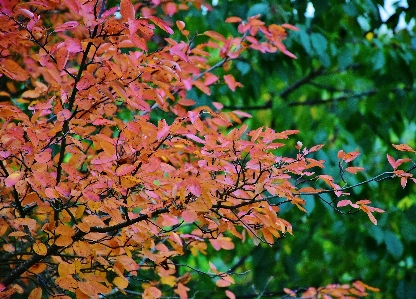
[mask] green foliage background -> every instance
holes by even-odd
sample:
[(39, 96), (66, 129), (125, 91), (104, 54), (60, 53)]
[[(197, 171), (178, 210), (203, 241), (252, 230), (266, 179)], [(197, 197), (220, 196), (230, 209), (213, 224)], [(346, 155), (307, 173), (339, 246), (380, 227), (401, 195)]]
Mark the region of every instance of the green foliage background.
[[(227, 36), (237, 34), (235, 26), (224, 22), (229, 15), (244, 18), (260, 13), (265, 23), (289, 23), (299, 27), (300, 31), (291, 33), (284, 45), (297, 56), (297, 61), (280, 54), (261, 54), (250, 52), (242, 59), (232, 62), (232, 73), (245, 86), (232, 94), (222, 83), (212, 88), (212, 97), (194, 93), (188, 94), (201, 105), (220, 100), (228, 109), (238, 108), (253, 114), (253, 118), (247, 121), (251, 128), (270, 126), (276, 130), (299, 129), (302, 133), (297, 137), (307, 147), (324, 142), (326, 147), (316, 156), (328, 162), (326, 172), (340, 179), (337, 157), (339, 149), (346, 151), (358, 150), (362, 153), (353, 165), (365, 167), (366, 171), (360, 174), (345, 176), (348, 183), (353, 184), (392, 169), (385, 158), (387, 153), (397, 159), (401, 155), (391, 147), (392, 143), (406, 143), (414, 147), (416, 126), (415, 83), (415, 59), (416, 41), (414, 21), (411, 17), (416, 15), (416, 2), (395, 3), (396, 12), (383, 22), (379, 11), (385, 3), (381, 0), (337, 1), (311, 1), (315, 10), (313, 17), (304, 17), (309, 1), (246, 1), (219, 1), (212, 12), (202, 13), (194, 9), (174, 16), (185, 21), (187, 29), (192, 33), (216, 30)], [(236, 285), (230, 288), (240, 298), (281, 298), (283, 287), (298, 288), (312, 286), (320, 286), (330, 283), (348, 283), (358, 279), (381, 289), (381, 294), (370, 295), (374, 298), (416, 298), (416, 268), (415, 264), (416, 226), (416, 203), (415, 188), (411, 183), (403, 190), (397, 181), (386, 181), (354, 188), (350, 197), (353, 201), (370, 198), (377, 207), (385, 209), (387, 213), (376, 215), (379, 226), (374, 226), (364, 213), (345, 215), (338, 213), (320, 198), (307, 198), (307, 215), (289, 206), (282, 206), (281, 217), (289, 220), (294, 228), (294, 235), (280, 240), (272, 247), (260, 245), (256, 247), (249, 243), (239, 244), (233, 252), (210, 250), (211, 261), (223, 272), (231, 268), (239, 273), (251, 270), (244, 275), (235, 275)], [(223, 291), (215, 293), (212, 280), (201, 275), (198, 282), (188, 285), (194, 298), (225, 298)], [(208, 269), (206, 256), (186, 261), (197, 268)], [(298, 140), (291, 140), (285, 154), (294, 153), (294, 143)], [(397, 27), (400, 15), (409, 26), (402, 28)], [(226, 264), (216, 263), (216, 256), (226, 260)], [(334, 199), (326, 196), (327, 201)]]

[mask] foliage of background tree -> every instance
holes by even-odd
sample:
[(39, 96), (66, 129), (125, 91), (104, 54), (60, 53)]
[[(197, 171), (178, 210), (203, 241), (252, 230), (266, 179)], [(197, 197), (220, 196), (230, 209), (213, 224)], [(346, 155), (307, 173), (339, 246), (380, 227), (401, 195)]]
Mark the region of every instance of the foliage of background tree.
[[(195, 29), (202, 25), (212, 26), (228, 15), (246, 16), (261, 13), (266, 22), (291, 23), (302, 29), (289, 35), (284, 44), (297, 56), (296, 60), (277, 55), (253, 55), (237, 62), (234, 75), (245, 86), (231, 95), (220, 88), (213, 91), (213, 97), (218, 98), (228, 107), (240, 108), (254, 115), (248, 122), (254, 127), (266, 125), (278, 130), (284, 128), (300, 129), (301, 140), (306, 144), (325, 143), (325, 147), (318, 153), (318, 157), (330, 163), (333, 175), (339, 178), (336, 154), (339, 149), (360, 150), (359, 166), (365, 166), (367, 171), (347, 180), (352, 184), (388, 168), (383, 161), (386, 153), (396, 157), (390, 146), (391, 143), (406, 143), (415, 147), (415, 60), (416, 40), (414, 22), (416, 7), (414, 1), (392, 1), (395, 12), (388, 17), (381, 18), (385, 1), (270, 1), (234, 1), (228, 5), (221, 1), (212, 13), (194, 23)], [(360, 215), (342, 217), (332, 209), (324, 209), (325, 204), (315, 198), (307, 198), (307, 209), (310, 213), (299, 223), (292, 223), (302, 233), (295, 238), (287, 238), (276, 245), (276, 249), (257, 247), (251, 252), (248, 248), (241, 252), (254, 254), (252, 259), (247, 257), (245, 270), (254, 268), (252, 283), (260, 292), (269, 278), (273, 277), (266, 290), (277, 290), (276, 285), (315, 285), (337, 280), (344, 282), (363, 277), (369, 284), (382, 287), (382, 298), (411, 298), (416, 296), (416, 280), (414, 247), (416, 240), (416, 228), (414, 221), (416, 214), (414, 187), (401, 188), (385, 183), (372, 184), (370, 188), (355, 188), (352, 194), (357, 198), (370, 198), (387, 211), (380, 217), (378, 227), (359, 223)], [(314, 15), (304, 16), (311, 3), (315, 9)], [(283, 207), (283, 213), (293, 213)], [(274, 273), (291, 273), (287, 275), (278, 275)]]
[[(411, 154), (414, 134), (412, 95), (412, 33), (408, 30), (387, 31), (395, 25), (393, 16), (382, 29), (376, 3), (315, 4), (315, 17), (305, 18), (306, 2), (221, 2), (208, 13), (199, 1), (178, 3), (153, 1), (135, 3), (68, 1), (59, 5), (51, 2), (21, 3), (10, 1), (1, 6), (2, 37), (1, 42), (1, 141), (1, 244), (2, 294), (22, 293), (34, 297), (76, 294), (76, 298), (117, 297), (123, 294), (153, 298), (174, 294), (182, 298), (284, 296), (283, 287), (294, 287), (295, 293), (286, 288), (287, 295), (301, 294), (305, 297), (328, 294), (339, 299), (347, 295), (364, 296), (366, 286), (358, 280), (384, 287), (383, 294), (411, 295), (414, 290), (414, 265), (410, 249), (416, 231), (410, 221), (414, 212), (412, 196), (389, 184), (376, 184), (378, 190), (353, 184), (399, 177), (403, 188), (411, 174), (402, 170), (411, 161), (392, 151), (386, 164), (384, 156), (394, 142), (397, 149)], [(387, 210), (376, 227), (356, 213), (346, 218), (335, 212), (349, 213), (361, 208), (374, 223), (372, 212), (383, 210), (371, 208), (363, 198), (377, 199), (377, 205)], [(369, 174), (382, 174), (371, 178), (350, 165), (359, 150), (366, 154), (362, 160)], [(302, 144), (294, 139), (287, 141), (287, 152), (276, 139), (285, 139), (300, 127)], [(264, 125), (275, 128), (249, 131), (239, 121), (249, 116), (239, 109), (255, 113), (253, 118), (245, 121), (254, 129)], [(321, 174), (322, 159), (333, 165), (333, 173)], [(335, 283), (352, 284), (303, 289), (299, 287)], [(301, 28), (284, 41), (287, 29), (297, 30), (289, 23)], [(295, 237), (283, 238), (295, 225)], [(414, 7), (399, 9), (394, 16), (405, 10), (410, 14)], [(291, 206), (310, 211), (306, 215)], [(275, 54), (278, 50), (290, 58)]]

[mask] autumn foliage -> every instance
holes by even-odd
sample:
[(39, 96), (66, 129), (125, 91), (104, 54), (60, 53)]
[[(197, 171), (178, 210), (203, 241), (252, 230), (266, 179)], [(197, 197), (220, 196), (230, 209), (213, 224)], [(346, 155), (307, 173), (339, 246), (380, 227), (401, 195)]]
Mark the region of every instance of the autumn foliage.
[[(152, 1), (142, 3), (123, 0), (118, 6), (108, 7), (106, 1), (52, 1), (20, 2), (12, 0), (0, 3), (0, 68), (2, 84), (0, 110), (0, 288), (2, 299), (17, 293), (30, 294), (30, 298), (99, 298), (99, 294), (106, 294), (127, 289), (134, 279), (144, 275), (151, 278), (138, 285), (143, 298), (158, 298), (165, 294), (174, 294), (184, 299), (191, 290), (186, 286), (195, 270), (175, 263), (175, 258), (184, 255), (204, 255), (209, 245), (218, 250), (232, 250), (238, 241), (270, 244), (293, 231), (291, 223), (279, 217), (279, 205), (292, 203), (304, 212), (305, 196), (329, 193), (335, 198), (333, 207), (337, 209), (345, 206), (364, 211), (376, 225), (374, 214), (383, 210), (369, 206), (370, 201), (348, 199), (348, 186), (321, 172), (324, 163), (313, 156), (323, 145), (304, 147), (299, 141), (292, 157), (279, 156), (279, 149), (296, 130), (277, 132), (267, 127), (249, 131), (241, 120), (251, 116), (241, 111), (222, 111), (222, 105), (214, 101), (210, 106), (199, 106), (186, 95), (193, 87), (208, 95), (212, 84), (225, 84), (233, 91), (242, 85), (228, 72), (245, 51), (276, 52), (295, 58), (282, 44), (288, 30), (298, 30), (293, 25), (267, 25), (257, 16), (244, 20), (233, 16), (224, 21), (237, 25), (240, 36), (224, 36), (211, 30), (203, 33), (188, 32), (183, 21), (172, 23), (169, 17), (191, 5), (210, 7), (199, 1), (164, 2)], [(288, 295), (309, 297), (346, 298), (365, 296), (367, 290), (378, 291), (360, 282), (349, 285), (333, 285), (299, 291), (284, 289)], [(403, 188), (412, 176), (411, 172), (398, 169), (401, 164), (411, 162), (411, 158), (397, 159), (387, 156), (393, 170), (371, 180), (399, 177)], [(228, 298), (236, 298), (228, 288), (234, 282), (232, 273), (221, 271), (211, 262), (210, 274)], [(350, 165), (359, 152), (339, 152), (340, 173), (356, 173), (364, 169)], [(405, 145), (396, 145), (397, 150), (414, 153), (413, 149)]]

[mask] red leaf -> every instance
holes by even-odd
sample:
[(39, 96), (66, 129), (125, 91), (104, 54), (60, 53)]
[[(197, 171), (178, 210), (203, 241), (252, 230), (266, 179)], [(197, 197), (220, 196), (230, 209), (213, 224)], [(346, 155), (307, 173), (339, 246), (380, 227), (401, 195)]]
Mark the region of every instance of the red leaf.
[(135, 19), (135, 10), (131, 0), (121, 0), (120, 5), (120, 10), (121, 16), (122, 16), (124, 21), (128, 21), (130, 19)]
[(149, 16), (148, 18), (160, 28), (166, 32), (170, 34), (173, 34), (174, 32), (166, 22), (157, 17), (153, 16)]

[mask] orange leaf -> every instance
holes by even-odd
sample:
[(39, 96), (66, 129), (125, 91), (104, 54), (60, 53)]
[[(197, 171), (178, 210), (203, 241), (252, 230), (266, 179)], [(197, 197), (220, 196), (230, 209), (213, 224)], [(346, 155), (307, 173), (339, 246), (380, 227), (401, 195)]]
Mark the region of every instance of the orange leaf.
[(225, 22), (230, 23), (238, 23), (242, 22), (242, 19), (238, 17), (232, 16), (234, 17), (230, 17), (225, 20)]
[(33, 249), (38, 255), (45, 256), (47, 253), (47, 248), (45, 244), (38, 242), (37, 242), (33, 244)]
[(148, 18), (160, 28), (166, 32), (170, 34), (173, 34), (174, 32), (167, 23), (160, 19), (160, 18), (153, 16), (149, 16)]
[(29, 77), (29, 73), (21, 67), (14, 61), (10, 59), (0, 59), (0, 72), (1, 72), (10, 78), (17, 81), (24, 81), (28, 79)]
[(415, 150), (414, 150), (409, 146), (405, 144), (400, 144), (398, 145), (392, 144), (394, 148), (395, 147), (397, 150), (402, 151), (411, 152), (415, 152)]
[(281, 26), (284, 28), (296, 31), (299, 31), (299, 28), (290, 24), (282, 24)]
[(55, 56), (57, 63), (58, 69), (60, 70), (64, 69), (67, 63), (69, 57), (69, 53), (66, 47), (64, 46), (62, 46), (56, 51)]
[(360, 153), (358, 152), (352, 152), (346, 153), (342, 150), (341, 149), (338, 153), (338, 159), (345, 160), (343, 161), (347, 162), (347, 163), (352, 161), (356, 158), (357, 158)]
[(226, 42), (226, 38), (222, 35), (221, 34), (214, 31), (207, 31), (203, 33), (205, 35), (212, 38), (212, 39), (222, 42), (226, 43), (224, 42)]
[(210, 239), (210, 242), (212, 245), (217, 251), (221, 249), (230, 250), (234, 249), (235, 246), (231, 238), (227, 237), (219, 237), (215, 239)]
[(230, 74), (224, 76), (224, 80), (225, 82), (232, 91), (236, 91), (235, 90), (237, 86), (242, 87), (243, 85), (235, 80), (235, 78)]
[(136, 46), (144, 51), (148, 51), (147, 44), (145, 39), (136, 35), (130, 35), (129, 37), (134, 44)]
[(210, 88), (206, 86), (203, 82), (199, 81), (194, 81), (193, 84), (195, 86), (203, 92), (208, 95), (212, 94), (211, 93)]
[(361, 171), (365, 169), (361, 167), (348, 167), (344, 170), (350, 173), (355, 174), (359, 171)]

